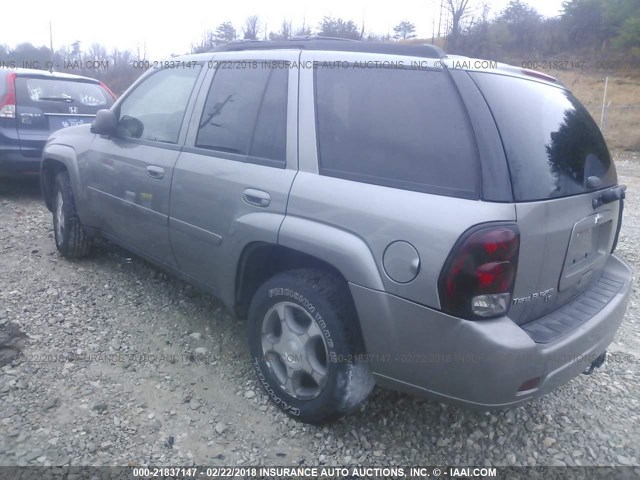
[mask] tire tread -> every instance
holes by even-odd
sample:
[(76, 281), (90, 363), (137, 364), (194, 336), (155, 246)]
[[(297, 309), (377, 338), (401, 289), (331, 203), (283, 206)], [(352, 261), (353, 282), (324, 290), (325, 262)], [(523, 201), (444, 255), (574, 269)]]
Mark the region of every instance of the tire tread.
[(81, 258), (87, 256), (90, 252), (93, 244), (93, 240), (86, 233), (77, 214), (74, 197), (68, 172), (62, 171), (55, 177), (54, 200), (54, 211), (58, 191), (62, 191), (65, 213), (65, 218), (67, 222), (67, 238), (62, 240), (61, 245), (56, 242), (58, 249), (63, 256), (69, 258)]

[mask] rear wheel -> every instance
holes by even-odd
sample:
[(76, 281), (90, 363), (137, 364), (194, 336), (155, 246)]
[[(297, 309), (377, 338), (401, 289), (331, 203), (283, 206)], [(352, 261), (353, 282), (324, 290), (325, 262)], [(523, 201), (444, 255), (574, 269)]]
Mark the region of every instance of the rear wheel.
[(69, 177), (67, 171), (59, 173), (55, 179), (53, 193), (53, 222), (56, 247), (62, 256), (72, 258), (78, 258), (86, 256), (90, 251), (92, 245), (92, 241), (86, 234), (81, 224), (77, 214)]
[(354, 310), (345, 282), (330, 274), (317, 270), (305, 269), (281, 273), (270, 279), (258, 289), (252, 301), (249, 313), (248, 332), (252, 358), (262, 385), (275, 404), (293, 418), (310, 423), (320, 423), (335, 419), (356, 409), (366, 400), (374, 385), (373, 377), (362, 357), (364, 349)]

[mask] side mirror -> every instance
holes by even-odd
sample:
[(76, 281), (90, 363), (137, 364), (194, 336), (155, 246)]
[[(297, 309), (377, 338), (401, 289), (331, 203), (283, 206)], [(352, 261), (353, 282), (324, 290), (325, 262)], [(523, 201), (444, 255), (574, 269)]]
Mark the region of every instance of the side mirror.
[(91, 132), (97, 134), (109, 136), (114, 135), (116, 132), (118, 121), (114, 112), (107, 109), (103, 109), (98, 111), (94, 120), (91, 126)]
[(123, 115), (120, 119), (118, 123), (118, 131), (119, 135), (126, 137), (137, 139), (141, 138), (144, 130), (144, 126), (142, 122), (138, 119), (134, 117), (127, 115)]

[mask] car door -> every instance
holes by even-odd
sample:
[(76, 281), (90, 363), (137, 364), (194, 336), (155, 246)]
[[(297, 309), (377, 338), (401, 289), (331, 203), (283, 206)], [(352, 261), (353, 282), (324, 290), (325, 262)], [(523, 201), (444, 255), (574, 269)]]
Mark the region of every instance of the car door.
[(194, 64), (191, 68), (167, 68), (154, 71), (137, 84), (115, 108), (118, 119), (117, 133), (113, 137), (96, 136), (87, 155), (88, 159), (87, 187), (92, 210), (98, 213), (100, 226), (103, 232), (128, 248), (144, 253), (169, 266), (175, 265), (169, 242), (167, 227), (169, 210), (169, 197), (174, 164), (178, 158), (184, 133), (182, 128), (186, 111), (191, 108), (193, 94), (203, 65)]
[(224, 298), (233, 290), (237, 260), (246, 244), (253, 241), (277, 242), (278, 230), (285, 216), (288, 194), (297, 170), (297, 70), (291, 63), (299, 57), (297, 52), (271, 52), (253, 52), (236, 53), (233, 58), (224, 53), (218, 53), (212, 64), (217, 67), (209, 72), (193, 115), (184, 148), (176, 164), (172, 188), (169, 226), (171, 242), (180, 269)]

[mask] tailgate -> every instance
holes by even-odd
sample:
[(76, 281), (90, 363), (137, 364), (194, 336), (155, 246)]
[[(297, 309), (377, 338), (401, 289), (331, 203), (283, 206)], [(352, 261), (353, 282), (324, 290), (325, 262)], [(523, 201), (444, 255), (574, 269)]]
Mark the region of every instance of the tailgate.
[(21, 75), (15, 79), (16, 95), (17, 130), (23, 150), (31, 151), (40, 149), (50, 134), (59, 129), (91, 122), (99, 109), (108, 108), (114, 103), (110, 93), (100, 83), (88, 79), (59, 77), (44, 74), (40, 75), (35, 74), (27, 76)]
[(518, 324), (526, 323), (563, 306), (589, 287), (600, 276), (613, 248), (619, 225), (623, 189), (617, 186), (616, 172), (602, 134), (588, 112), (568, 90), (553, 83), (532, 78), (475, 72), (470, 74), (485, 97), (500, 133), (507, 158), (520, 234), (520, 250), (512, 303), (508, 316)]
[(589, 287), (591, 283), (599, 278), (612, 250), (616, 234), (620, 211), (618, 201), (593, 209), (591, 199), (599, 197), (600, 193), (590, 194), (539, 202), (517, 204), (516, 209), (521, 238), (519, 264), (509, 316), (519, 324), (526, 323), (563, 306)]

